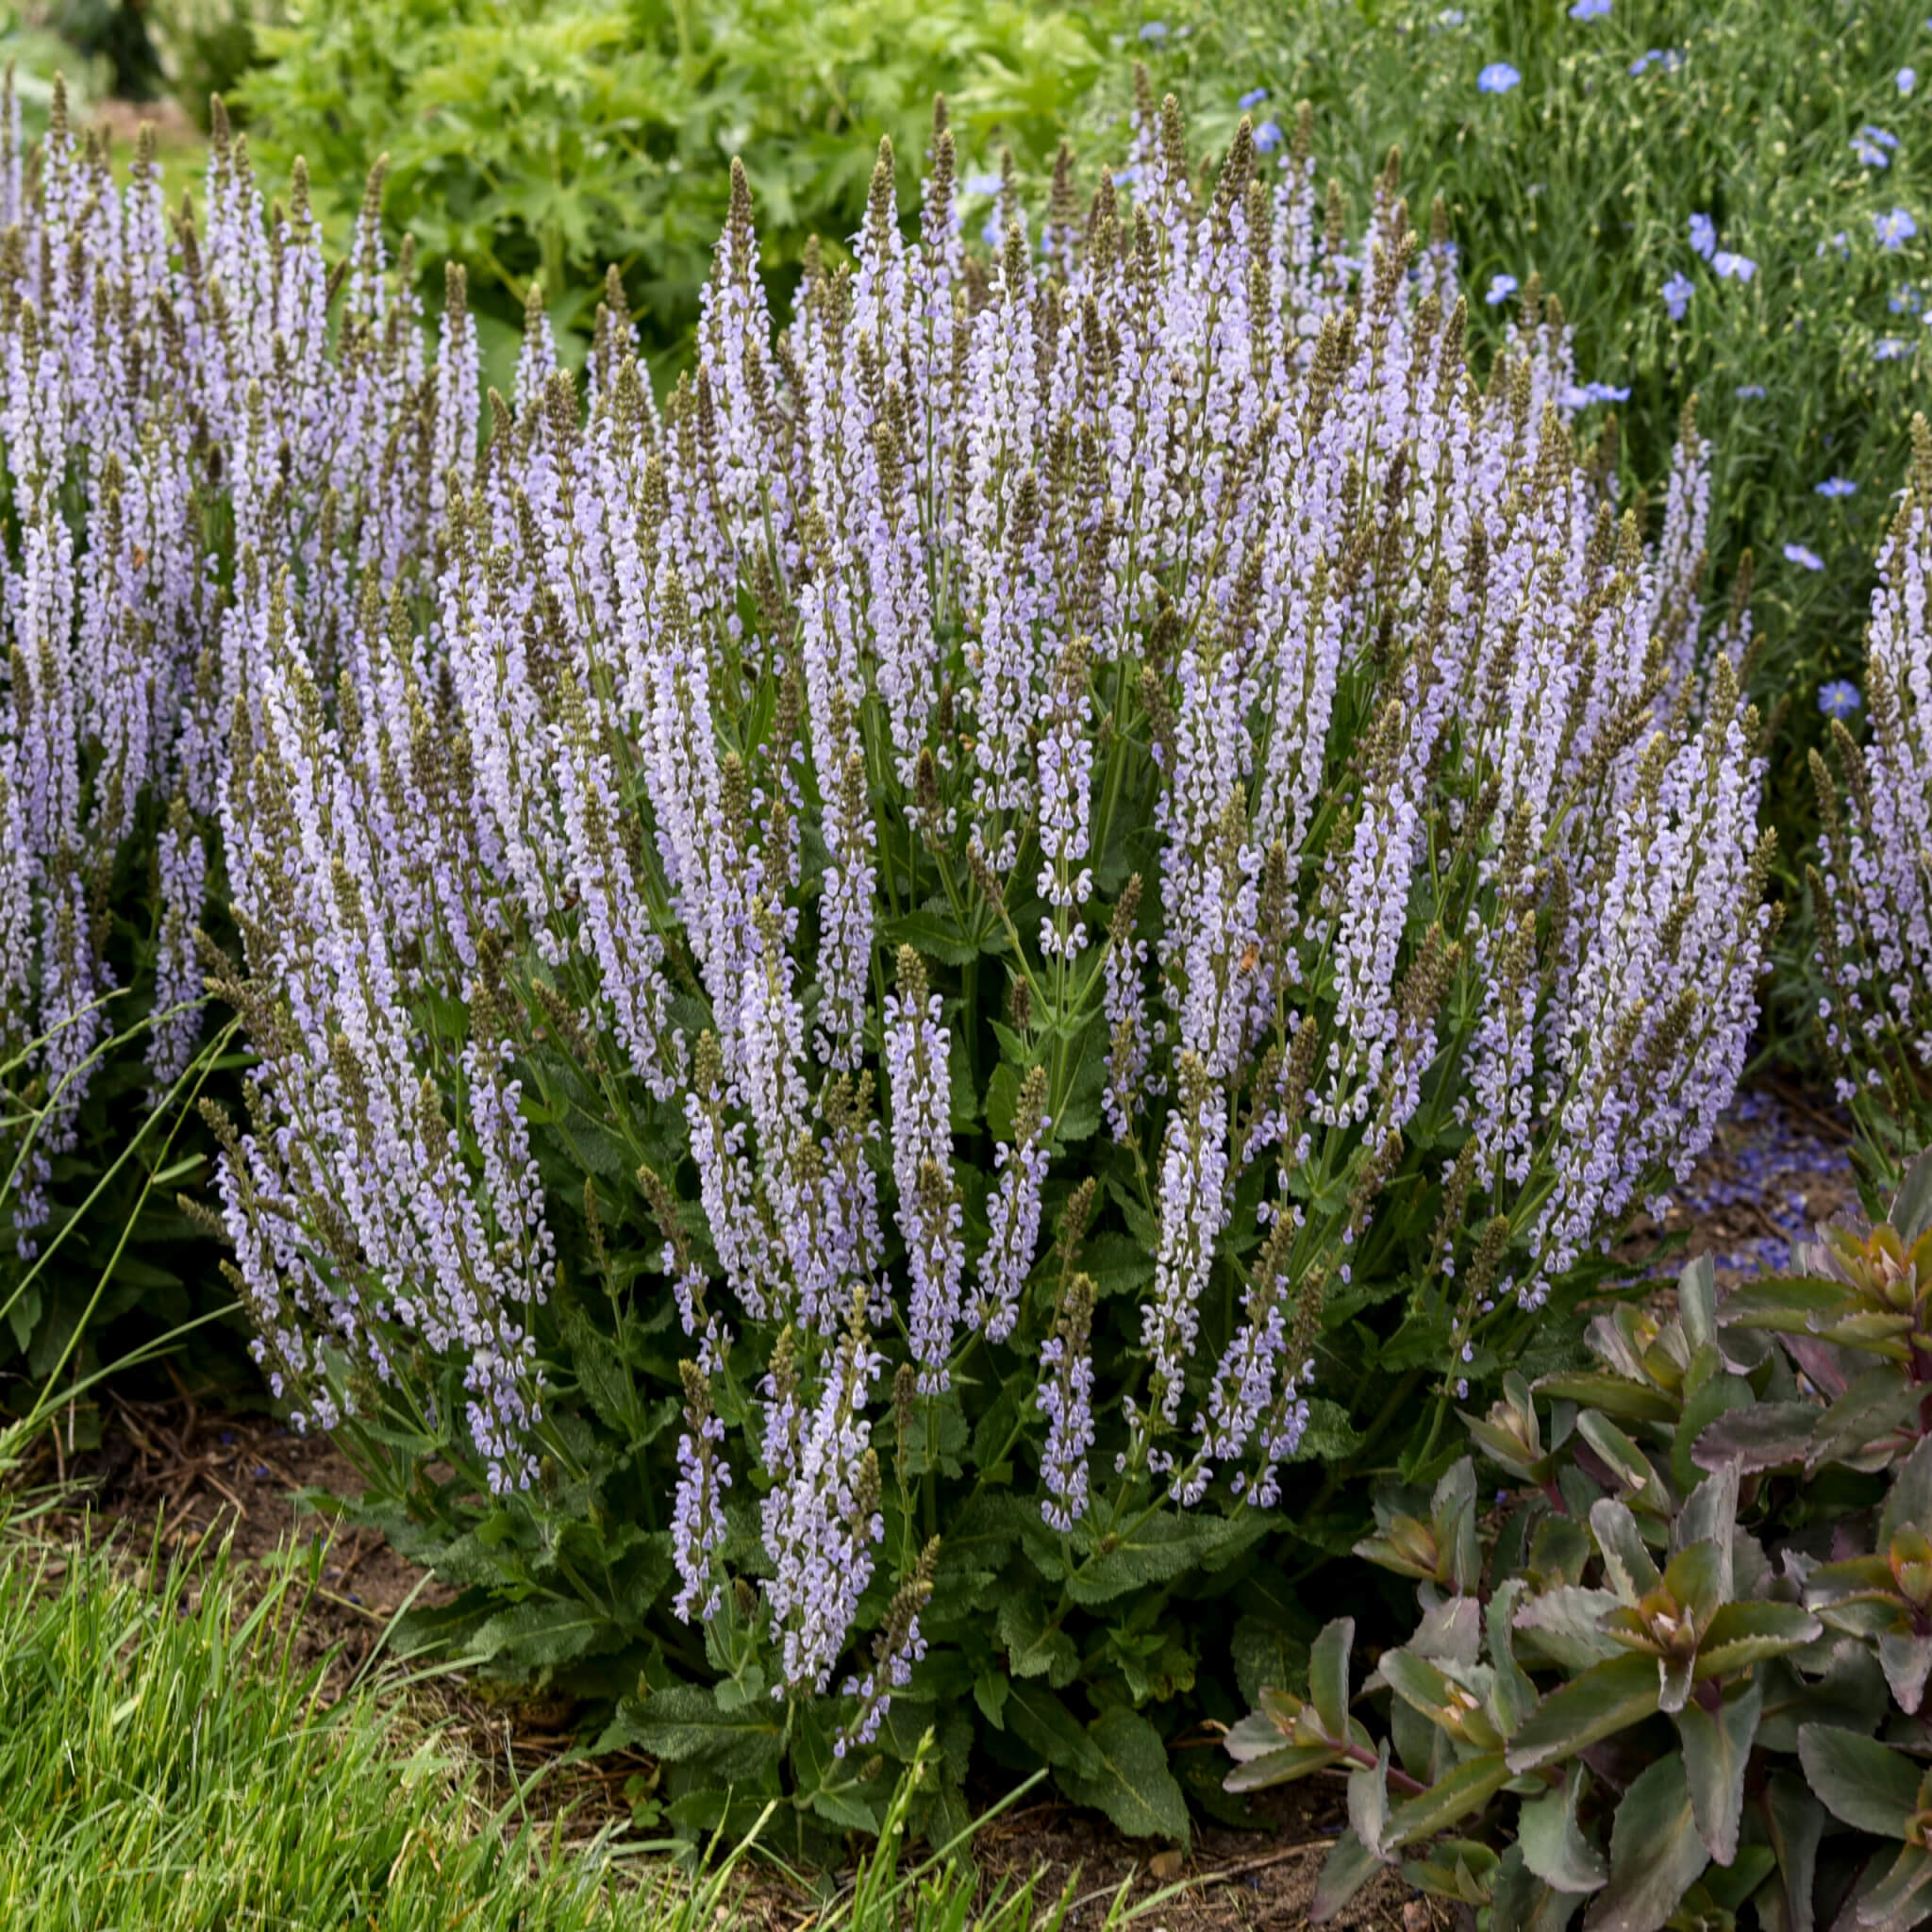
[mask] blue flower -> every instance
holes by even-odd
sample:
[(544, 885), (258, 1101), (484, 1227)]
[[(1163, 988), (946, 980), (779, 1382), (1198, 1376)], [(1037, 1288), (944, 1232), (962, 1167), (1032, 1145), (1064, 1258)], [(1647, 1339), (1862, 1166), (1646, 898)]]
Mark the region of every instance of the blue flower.
[(1711, 258), (1711, 264), (1716, 275), (1721, 278), (1733, 278), (1747, 282), (1752, 279), (1757, 271), (1757, 263), (1751, 258), (1720, 248)]
[(1241, 96), (1238, 105), (1242, 111), (1250, 110), (1269, 98), (1269, 90), (1264, 87), (1257, 87)]
[(1653, 64), (1661, 66), (1666, 73), (1674, 72), (1682, 63), (1683, 57), (1678, 51), (1670, 49), (1661, 50), (1653, 48), (1642, 55), (1629, 66), (1628, 72), (1633, 76), (1641, 75)]
[(1142, 25), (1139, 30), (1139, 37), (1141, 41), (1158, 42), (1165, 41), (1169, 37), (1170, 29), (1166, 23), (1159, 21), (1150, 21)]
[(1767, 392), (1765, 386), (1758, 384), (1744, 384), (1737, 387), (1734, 392), (1738, 400), (1765, 399)]
[(1627, 400), (1630, 392), (1628, 386), (1619, 388), (1597, 380), (1579, 386), (1569, 386), (1562, 391), (1561, 400), (1565, 406), (1574, 408), (1580, 408), (1598, 403)]
[(1522, 80), (1522, 74), (1509, 63), (1498, 61), (1486, 65), (1477, 75), (1478, 91), (1485, 93), (1504, 93), (1515, 88)]
[(1858, 131), (1863, 138), (1890, 150), (1895, 150), (1899, 144), (1899, 138), (1873, 124), (1863, 124)]
[(1901, 207), (1894, 207), (1890, 212), (1874, 216), (1875, 239), (1888, 250), (1896, 251), (1918, 233), (1917, 225), (1910, 213)]
[(1707, 213), (1699, 212), (1690, 215), (1689, 225), (1690, 245), (1695, 253), (1707, 260), (1711, 260), (1717, 247), (1717, 233), (1714, 223)]
[(1253, 131), (1254, 146), (1261, 152), (1272, 152), (1282, 144), (1283, 133), (1279, 125), (1272, 119), (1261, 122)]
[(1890, 313), (1899, 314), (1909, 312), (1915, 315), (1923, 314), (1924, 304), (1924, 296), (1911, 284), (1905, 284), (1888, 298), (1888, 307)]
[(1854, 139), (1850, 144), (1856, 159), (1863, 166), (1881, 169), (1889, 168), (1890, 157), (1885, 148), (1861, 136)]
[(1841, 259), (1849, 259), (1851, 251), (1848, 235), (1843, 231), (1839, 231), (1826, 242), (1821, 242), (1818, 245), (1816, 254), (1823, 258), (1828, 247), (1835, 248)]
[(987, 172), (981, 172), (966, 177), (960, 186), (964, 194), (976, 197), (994, 196), (1001, 192), (1003, 181), (999, 175)]
[(1896, 78), (1897, 89), (1901, 95), (1910, 95), (1916, 87), (1917, 76), (1914, 69), (1907, 65), (1899, 70)]
[(1488, 306), (1496, 306), (1506, 301), (1519, 287), (1518, 278), (1506, 273), (1499, 273), (1492, 277), (1485, 298)]
[(1895, 337), (1886, 337), (1875, 340), (1872, 351), (1873, 359), (1886, 361), (1900, 359), (1911, 356), (1915, 351), (1916, 344), (1912, 341)]
[(1683, 319), (1696, 286), (1682, 272), (1676, 272), (1662, 287), (1660, 292), (1672, 321), (1678, 321)]
[(1114, 174), (1111, 178), (1114, 186), (1119, 187), (1128, 186), (1138, 181), (1140, 173), (1138, 164), (1131, 164)]
[(1798, 564), (1810, 571), (1816, 572), (1824, 570), (1824, 560), (1813, 552), (1804, 546), (1793, 543), (1788, 543), (1783, 546), (1783, 555), (1788, 561)]
[(1585, 22), (1607, 17), (1611, 10), (1611, 0), (1574, 0), (1568, 11), (1572, 19)]
[(1854, 480), (1834, 475), (1815, 486), (1815, 493), (1821, 496), (1833, 499), (1848, 497), (1857, 492), (1857, 485)]
[(1466, 14), (1463, 8), (1444, 8), (1438, 18), (1438, 25), (1444, 28), (1457, 28), (1466, 24)]
[(981, 230), (982, 241), (990, 248), (997, 249), (1002, 244), (1003, 237), (997, 214), (989, 216)]
[(1821, 687), (1818, 693), (1819, 709), (1825, 715), (1841, 721), (1849, 718), (1860, 708), (1861, 697), (1857, 688), (1848, 681), (1840, 679), (1828, 682)]

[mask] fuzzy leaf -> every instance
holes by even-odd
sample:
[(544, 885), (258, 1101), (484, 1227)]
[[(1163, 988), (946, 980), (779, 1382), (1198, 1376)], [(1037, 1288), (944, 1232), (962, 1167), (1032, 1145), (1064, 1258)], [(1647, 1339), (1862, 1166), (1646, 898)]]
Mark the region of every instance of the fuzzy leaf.
[(625, 1698), (619, 1705), (617, 1718), (599, 1746), (608, 1750), (625, 1743), (669, 1762), (699, 1764), (711, 1778), (724, 1784), (749, 1780), (776, 1762), (781, 1749), (783, 1707), (768, 1699), (756, 1700), (735, 1711), (721, 1711), (712, 1690), (695, 1685), (674, 1685), (654, 1690), (646, 1699)]
[(1114, 1707), (1096, 1720), (1087, 1732), (1092, 1769), (1069, 1767), (1059, 1770), (1059, 1782), (1076, 1801), (1102, 1810), (1128, 1837), (1161, 1837), (1188, 1845), (1191, 1824), (1183, 1792), (1168, 1768), (1166, 1745), (1148, 1719), (1124, 1707)]
[(1086, 1731), (1056, 1693), (1036, 1681), (1015, 1679), (1010, 1681), (1006, 1708), (1008, 1729), (1061, 1775), (1099, 1776), (1101, 1767), (1096, 1749)]
[(1170, 1581), (1195, 1570), (1215, 1571), (1267, 1533), (1267, 1520), (1261, 1512), (1250, 1510), (1234, 1519), (1164, 1511), (1154, 1514), (1112, 1548), (1077, 1566), (1067, 1581), (1067, 1590), (1076, 1602), (1091, 1605), (1104, 1603), (1151, 1584)]
[(1674, 1753), (1649, 1766), (1629, 1787), (1619, 1806), (1612, 1828), (1609, 1881), (1594, 1899), (1584, 1922), (1586, 1932), (1659, 1932), (1708, 1863), (1707, 1849), (1697, 1830), (1683, 1757)]

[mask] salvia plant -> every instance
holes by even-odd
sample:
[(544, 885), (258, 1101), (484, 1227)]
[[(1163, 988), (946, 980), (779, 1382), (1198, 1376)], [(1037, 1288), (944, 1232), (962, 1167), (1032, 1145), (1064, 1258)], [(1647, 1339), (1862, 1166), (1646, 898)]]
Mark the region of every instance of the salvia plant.
[[(441, 327), (425, 328), (367, 200), (345, 259), (327, 264), (301, 178), (274, 208), (219, 125), (203, 206), (174, 222), (57, 127), (7, 243), (10, 469), (47, 476), (82, 423), (119, 476), (127, 605), (178, 640), (157, 797), (180, 798), (237, 933), (206, 956), (258, 1058), (240, 1111), (213, 1108), (222, 1215), (275, 1392), (358, 1458), (375, 1517), (461, 1590), (440, 1624), (502, 1671), (549, 1674), (670, 1766), (663, 1802), (693, 1828), (788, 1799), (810, 1829), (871, 1828), (928, 1724), (953, 1811), (974, 1740), (1143, 1832), (1187, 1833), (1163, 1727), (1230, 1666), (1250, 1686), (1285, 1640), (1277, 1557), (1346, 1553), (1369, 1469), (1430, 1479), (1453, 1458), (1453, 1410), (1516, 1365), (1550, 1366), (1547, 1315), (1600, 1278), (1614, 1232), (1702, 1149), (1738, 1075), (1768, 932), (1756, 720), (1738, 696), (1749, 619), (1704, 612), (1697, 504), (1708, 449), (1688, 424), (1656, 547), (1618, 505), (1613, 444), (1579, 448), (1567, 330), (1534, 289), (1485, 389), (1469, 375), (1451, 251), (1411, 230), (1392, 166), (1361, 235), (1315, 199), (1307, 125), (1268, 177), (1245, 129), (1213, 174), (1190, 160), (1177, 108), (1144, 98), (1126, 173), (1080, 202), (1069, 156), (1037, 221), (1008, 183), (991, 257), (964, 248), (944, 110), (908, 233), (885, 150), (850, 270), (809, 266), (789, 324), (769, 315), (742, 172), (706, 294), (697, 367), (658, 410), (613, 281), (582, 382), (558, 366), (541, 300), (479, 451), (476, 339), (455, 271)], [(14, 656), (20, 797), (52, 796), (66, 744)], [(85, 462), (30, 499), (54, 551)]]
[[(1352, 1621), (1331, 1623), (1311, 1648), (1306, 1697), (1272, 1689), (1227, 1738), (1237, 1791), (1327, 1770), (1346, 1774), (1350, 1825), (1323, 1870), (1314, 1916), (1326, 1918), (1385, 1865), (1501, 1928), (1584, 1926), (1631, 1932), (1749, 1922), (1778, 1928), (1909, 1928), (1932, 1914), (1932, 1790), (1924, 1707), (1932, 1657), (1932, 1156), (1919, 1158), (1880, 1225), (1841, 1214), (1797, 1257), (1803, 1275), (1762, 1278), (1720, 1297), (1707, 1257), (1685, 1270), (1672, 1317), (1626, 1305), (1591, 1322), (1596, 1367), (1528, 1385), (1513, 1374), (1487, 1416), (1464, 1418), (1478, 1453), (1505, 1475), (1491, 1508), (1466, 1457), (1433, 1490), (1385, 1492), (1361, 1555), (1416, 1582), (1420, 1624), (1351, 1696)], [(1356, 1712), (1387, 1697), (1381, 1736)]]
[(1932, 1120), (1932, 890), (1925, 855), (1932, 850), (1932, 787), (1928, 787), (1926, 751), (1932, 741), (1932, 620), (1927, 611), (1928, 580), (1932, 580), (1932, 428), (1917, 415), (1912, 420), (1913, 462), (1881, 546), (1866, 634), (1864, 701), (1871, 727), (1862, 744), (1840, 717), (1830, 722), (1832, 758), (1810, 757), (1823, 829), (1808, 880), (1818, 927), (1819, 1029), (1837, 1069), (1838, 1096), (1852, 1111), (1874, 1186), (1895, 1181), (1907, 1158), (1926, 1143)]
[(185, 1311), (182, 1277), (158, 1264), (155, 1244), (193, 1232), (172, 1209), (143, 1215), (142, 1257), (122, 1253), (105, 1295), (73, 1291), (102, 1265), (155, 1172), (165, 1136), (142, 1137), (196, 1058), (204, 1001), (193, 934), (209, 911), (210, 830), (217, 803), (206, 674), (222, 608), (219, 527), (227, 516), (222, 457), (230, 431), (232, 332), (185, 227), (177, 266), (150, 137), (143, 136), (125, 185), (112, 181), (104, 146), (74, 137), (58, 85), (47, 140), (25, 155), (10, 70), (0, 95), (0, 1360), (41, 1374), (70, 1356), (85, 1302), (102, 1318), (138, 1299)]

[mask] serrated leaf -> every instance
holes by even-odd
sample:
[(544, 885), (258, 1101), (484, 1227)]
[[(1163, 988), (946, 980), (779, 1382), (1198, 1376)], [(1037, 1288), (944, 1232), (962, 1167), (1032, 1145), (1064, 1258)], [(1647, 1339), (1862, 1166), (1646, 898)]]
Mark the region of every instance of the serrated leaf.
[(1616, 1499), (1604, 1498), (1591, 1507), (1589, 1524), (1604, 1560), (1607, 1582), (1624, 1603), (1634, 1603), (1657, 1586), (1660, 1574), (1628, 1507)]
[(1577, 1806), (1588, 1776), (1581, 1764), (1572, 1767), (1561, 1789), (1524, 1802), (1519, 1815), (1518, 1839), (1524, 1863), (1535, 1876), (1559, 1893), (1586, 1894), (1601, 1889), (1608, 1877), (1608, 1864), (1598, 1847), (1586, 1839), (1575, 1822)]
[(1155, 1513), (1126, 1536), (1120, 1537), (1113, 1547), (1080, 1564), (1067, 1581), (1067, 1590), (1076, 1602), (1090, 1605), (1103, 1603), (1151, 1584), (1168, 1581), (1194, 1571), (1217, 1569), (1267, 1533), (1267, 1521), (1258, 1510), (1232, 1519), (1164, 1510)]
[(1809, 1787), (1835, 1818), (1857, 1828), (1883, 1837), (1903, 1840), (1918, 1807), (1920, 1773), (1915, 1761), (1873, 1739), (1814, 1723), (1799, 1729), (1798, 1755)]
[(1309, 1907), (1309, 1922), (1320, 1925), (1338, 1913), (1382, 1867), (1351, 1830), (1342, 1834), (1324, 1862)]
[(1712, 1471), (1730, 1463), (1739, 1463), (1745, 1474), (1802, 1464), (1807, 1457), (1819, 1410), (1813, 1403), (1772, 1402), (1733, 1409), (1707, 1424), (1691, 1446), (1690, 1458), (1700, 1468)]
[(1724, 1676), (1803, 1646), (1822, 1634), (1823, 1624), (1800, 1605), (1759, 1600), (1724, 1605), (1714, 1613), (1705, 1630), (1696, 1655), (1699, 1675)]
[(1595, 1663), (1624, 1655), (1624, 1648), (1603, 1631), (1602, 1619), (1620, 1607), (1620, 1598), (1610, 1591), (1574, 1585), (1559, 1585), (1523, 1602), (1513, 1619), (1514, 1628), (1530, 1638), (1526, 1652), (1542, 1656), (1568, 1671), (1582, 1673)]
[(600, 1748), (628, 1744), (669, 1762), (700, 1764), (710, 1776), (722, 1782), (741, 1782), (755, 1777), (777, 1762), (782, 1746), (783, 1707), (769, 1699), (730, 1712), (720, 1711), (711, 1690), (692, 1685), (674, 1685), (653, 1690), (648, 1697), (622, 1699), (615, 1722), (606, 1733)]
[(1649, 1766), (1629, 1787), (1619, 1807), (1612, 1825), (1609, 1881), (1595, 1896), (1584, 1920), (1585, 1932), (1659, 1932), (1708, 1863), (1707, 1849), (1697, 1831), (1683, 1758), (1674, 1753)]
[(525, 1602), (493, 1614), (477, 1629), (471, 1647), (477, 1659), (508, 1657), (524, 1668), (554, 1667), (582, 1656), (609, 1632), (608, 1619), (595, 1608), (576, 1600), (544, 1598)]
[(1526, 1866), (1520, 1846), (1512, 1845), (1503, 1854), (1491, 1890), (1492, 1907), (1490, 1932), (1564, 1932), (1584, 1895), (1559, 1892), (1536, 1876)]
[(1534, 1711), (1508, 1744), (1509, 1769), (1521, 1774), (1580, 1754), (1585, 1748), (1656, 1713), (1661, 1684), (1657, 1658), (1632, 1652), (1598, 1664), (1572, 1682), (1557, 1689)]
[(1541, 1377), (1536, 1385), (1537, 1391), (1554, 1398), (1573, 1400), (1580, 1406), (1628, 1422), (1671, 1424), (1676, 1420), (1679, 1406), (1665, 1392), (1649, 1384), (1631, 1381), (1618, 1375), (1599, 1372), (1580, 1371)]
[(1062, 1787), (1079, 1802), (1102, 1810), (1122, 1832), (1131, 1837), (1161, 1836), (1186, 1846), (1190, 1838), (1190, 1823), (1184, 1795), (1169, 1769), (1165, 1744), (1148, 1718), (1117, 1706), (1104, 1713), (1087, 1730), (1093, 1768), (1062, 1768), (1058, 1774)]
[(1404, 1799), (1388, 1816), (1384, 1842), (1391, 1849), (1433, 1835), (1483, 1807), (1512, 1775), (1502, 1751), (1492, 1751), (1466, 1759), (1424, 1791)]
[(1333, 1740), (1346, 1739), (1349, 1703), (1349, 1662), (1354, 1641), (1355, 1623), (1351, 1617), (1328, 1623), (1310, 1647), (1309, 1671), (1309, 1699), (1324, 1735)]
[(1824, 1808), (1803, 1780), (1792, 1772), (1780, 1769), (1767, 1781), (1764, 1816), (1774, 1857), (1784, 1916), (1783, 1932), (1814, 1932), (1813, 1889), (1817, 1853), (1825, 1823)]
[(1078, 1648), (1063, 1628), (1050, 1628), (1043, 1606), (1030, 1592), (1015, 1591), (1002, 1597), (997, 1622), (1000, 1640), (1008, 1648), (1009, 1670), (1018, 1677), (1044, 1676), (1055, 1689), (1064, 1688), (1079, 1671)]
[(1761, 1681), (1732, 1688), (1712, 1713), (1692, 1698), (1676, 1716), (1690, 1791), (1698, 1830), (1712, 1860), (1722, 1865), (1731, 1865), (1737, 1854), (1746, 1765), (1763, 1707)]

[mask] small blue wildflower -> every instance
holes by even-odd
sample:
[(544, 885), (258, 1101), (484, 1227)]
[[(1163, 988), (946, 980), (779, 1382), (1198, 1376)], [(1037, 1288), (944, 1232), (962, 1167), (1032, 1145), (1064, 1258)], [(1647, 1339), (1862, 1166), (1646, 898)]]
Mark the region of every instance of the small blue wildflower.
[(1276, 123), (1271, 119), (1262, 121), (1253, 131), (1254, 145), (1259, 151), (1265, 153), (1272, 152), (1280, 147), (1284, 139), (1282, 130)]
[(1466, 24), (1466, 14), (1464, 9), (1457, 8), (1445, 8), (1439, 16), (1437, 25), (1443, 28), (1459, 28)]
[(1607, 17), (1611, 11), (1611, 0), (1576, 0), (1569, 8), (1569, 17), (1581, 23)]
[(1893, 314), (1911, 313), (1915, 315), (1924, 314), (1924, 297), (1913, 285), (1906, 284), (1888, 297), (1888, 308)]
[(1115, 187), (1128, 186), (1138, 181), (1140, 173), (1138, 164), (1130, 164), (1124, 168), (1113, 174), (1112, 182)]
[(1898, 137), (1873, 124), (1863, 124), (1858, 131), (1860, 136), (1889, 150), (1895, 150), (1899, 144)]
[(1854, 139), (1850, 144), (1856, 159), (1864, 167), (1885, 169), (1890, 167), (1890, 156), (1883, 147), (1861, 136)]
[(1002, 244), (1003, 237), (998, 216), (995, 214), (989, 217), (981, 230), (982, 241), (989, 248), (997, 249)]
[(1518, 280), (1514, 275), (1500, 272), (1492, 277), (1485, 298), (1488, 306), (1497, 306), (1505, 301), (1520, 288)]
[(1488, 64), (1478, 73), (1477, 83), (1479, 92), (1503, 94), (1519, 85), (1522, 79), (1521, 72), (1508, 63), (1500, 61)]
[(1907, 65), (1899, 70), (1896, 78), (1897, 89), (1901, 95), (1911, 95), (1916, 86), (1917, 79), (1916, 71)]
[(1815, 493), (1824, 497), (1835, 499), (1848, 497), (1857, 492), (1857, 485), (1851, 479), (1834, 475), (1815, 486)]
[(1712, 268), (1719, 278), (1733, 278), (1747, 282), (1751, 280), (1757, 272), (1757, 263), (1751, 258), (1720, 248), (1711, 258)]
[(1672, 49), (1653, 49), (1648, 50), (1630, 65), (1628, 72), (1633, 76), (1640, 76), (1652, 65), (1658, 65), (1667, 73), (1673, 73), (1682, 64), (1683, 57), (1678, 51)]
[(1810, 571), (1817, 572), (1824, 570), (1824, 560), (1807, 547), (1794, 543), (1788, 543), (1783, 546), (1783, 555), (1788, 561), (1800, 565)]
[(1890, 211), (1874, 217), (1875, 238), (1882, 246), (1890, 251), (1898, 250), (1918, 233), (1916, 222), (1910, 213), (1901, 207), (1894, 207)]
[(1714, 223), (1707, 213), (1699, 212), (1690, 215), (1689, 225), (1690, 245), (1695, 253), (1707, 261), (1711, 259), (1717, 249), (1717, 234)]
[(1821, 258), (1826, 254), (1827, 247), (1835, 249), (1841, 259), (1849, 259), (1851, 251), (1848, 234), (1844, 231), (1839, 231), (1826, 242), (1821, 242), (1818, 245), (1816, 252)]
[(997, 174), (982, 172), (966, 177), (961, 186), (963, 194), (972, 197), (994, 196), (1001, 192), (1003, 185), (1002, 177)]
[(1765, 399), (1767, 392), (1765, 386), (1758, 384), (1744, 384), (1737, 387), (1734, 392), (1738, 400)]
[(1269, 90), (1264, 87), (1256, 87), (1241, 96), (1238, 105), (1242, 111), (1248, 111), (1269, 99)]
[(1660, 292), (1672, 321), (1679, 321), (1683, 319), (1696, 286), (1681, 272), (1677, 272), (1663, 285)]
[(1142, 24), (1139, 30), (1139, 37), (1142, 42), (1159, 42), (1168, 39), (1170, 31), (1168, 25), (1160, 21), (1151, 21)]
[(1630, 391), (1627, 386), (1620, 388), (1598, 381), (1593, 381), (1580, 386), (1574, 385), (1565, 386), (1560, 398), (1565, 407), (1579, 409), (1598, 403), (1627, 400)]
[(1916, 345), (1912, 341), (1895, 337), (1884, 337), (1875, 341), (1873, 346), (1872, 355), (1874, 359), (1884, 361), (1902, 359), (1914, 354)]
[(1828, 682), (1821, 687), (1818, 693), (1819, 708), (1824, 715), (1841, 721), (1848, 719), (1861, 708), (1861, 697), (1857, 688), (1847, 680), (1840, 679)]

